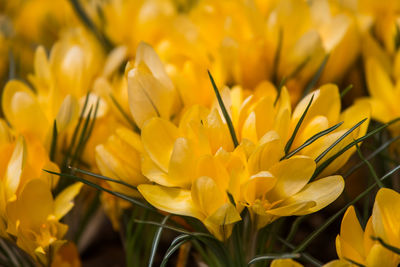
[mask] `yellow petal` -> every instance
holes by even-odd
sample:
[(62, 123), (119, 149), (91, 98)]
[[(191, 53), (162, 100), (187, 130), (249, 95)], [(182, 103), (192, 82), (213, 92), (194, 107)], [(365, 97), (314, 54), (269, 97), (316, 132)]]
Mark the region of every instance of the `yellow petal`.
[(317, 90), (309, 94), (300, 101), (293, 112), (292, 121), (292, 125), (293, 129), (303, 114), (313, 95), (314, 95), (313, 101), (308, 111), (300, 129), (301, 132), (304, 126), (308, 124), (309, 120), (313, 119), (316, 116), (322, 116), (326, 117), (331, 124), (337, 123), (339, 117), (341, 106), (339, 91), (336, 85), (331, 84), (327, 84), (322, 86)]
[(236, 208), (230, 203), (225, 203), (206, 219), (207, 223), (211, 223), (219, 226), (231, 224), (237, 222), (241, 220), (240, 214)]
[(157, 183), (157, 184), (169, 187), (174, 187), (174, 181), (170, 179), (170, 178), (167, 173), (160, 169), (149, 156), (145, 155), (142, 156), (141, 164), (141, 168), (143, 175), (151, 181)]
[(275, 138), (257, 147), (256, 151), (250, 156), (249, 161), (249, 171), (252, 175), (261, 171), (268, 171), (272, 165), (278, 162), (284, 155), (282, 144), (280, 139), (275, 139)]
[(244, 185), (243, 193), (245, 201), (250, 204), (253, 204), (256, 199), (260, 199), (275, 186), (277, 179), (270, 173), (266, 171), (263, 171), (251, 176), (249, 181)]
[(145, 64), (149, 69), (154, 76), (165, 86), (170, 89), (174, 88), (172, 82), (167, 74), (163, 65), (160, 59), (157, 54), (152, 47), (148, 44), (144, 42), (140, 42), (137, 48), (136, 54), (135, 65), (136, 69), (141, 64)]
[(330, 176), (318, 180), (311, 183), (305, 186), (300, 192), (286, 200), (282, 205), (288, 203), (292, 203), (308, 201), (313, 201), (317, 204), (311, 208), (304, 213), (299, 215), (303, 215), (315, 212), (323, 208), (331, 203), (339, 197), (342, 192), (344, 188), (344, 179), (340, 176)]
[(75, 122), (78, 118), (79, 114), (79, 106), (78, 102), (75, 97), (71, 96), (73, 95), (69, 95), (67, 96), (66, 96), (59, 110), (56, 118), (57, 128), (58, 133), (62, 132)]
[(369, 267), (369, 266), (374, 267), (386, 266), (390, 267), (390, 266), (394, 267), (398, 266), (399, 262), (400, 262), (399, 257), (399, 256), (379, 244), (375, 244), (371, 249), (367, 257), (366, 261), (366, 265)]
[(276, 259), (274, 260), (273, 260), (270, 266), (273, 267), (302, 267), (303, 265), (291, 259)]
[(330, 262), (327, 262), (329, 263), (323, 265), (323, 267), (351, 267), (354, 265), (349, 262), (345, 260), (334, 260)]
[(186, 138), (181, 137), (176, 139), (171, 157), (169, 164), (169, 175), (175, 186), (182, 187), (189, 187), (194, 179), (196, 168), (196, 164), (198, 159), (197, 155), (195, 155), (193, 150)]
[(271, 196), (274, 201), (287, 198), (299, 192), (308, 182), (312, 176), (315, 170), (316, 166), (314, 160), (308, 157), (302, 156), (294, 156), (288, 159), (283, 160), (272, 166), (269, 170), (273, 176), (277, 178), (277, 182), (272, 192), (272, 196)]
[(370, 95), (374, 98), (376, 98), (384, 102), (389, 104), (389, 106), (395, 105), (395, 99), (393, 99), (394, 95), (394, 86), (392, 82), (388, 73), (386, 73), (379, 63), (373, 58), (368, 58), (366, 65), (366, 72), (368, 88)]
[(19, 186), (22, 172), (25, 164), (26, 158), (26, 145), (23, 137), (19, 137), (14, 148), (14, 150), (8, 164), (7, 169), (4, 180), (4, 184), (6, 196), (6, 200), (7, 199), (11, 198), (16, 192)]
[(150, 185), (144, 184), (138, 186), (138, 190), (149, 203), (155, 207), (163, 211), (184, 216), (189, 216), (197, 218), (201, 220), (205, 218), (197, 209), (192, 201), (191, 192), (187, 190), (175, 188), (171, 188), (155, 185)]
[(277, 216), (284, 216), (301, 215), (305, 214), (307, 211), (314, 207), (315, 207), (316, 203), (313, 201), (306, 201), (302, 202), (296, 202), (288, 204), (280, 204), (279, 207), (265, 211), (269, 214), (271, 214)]
[(168, 170), (169, 162), (172, 154), (175, 142), (179, 135), (177, 127), (170, 122), (159, 118), (153, 118), (144, 126), (141, 133), (142, 141), (144, 148), (148, 154), (151, 159), (156, 163), (159, 168), (165, 172), (169, 171)]
[(54, 209), (53, 198), (48, 184), (39, 179), (35, 179), (28, 182), (23, 189), (17, 201), (17, 216), (21, 223), (21, 227), (33, 228), (37, 227), (38, 228), (45, 222), (46, 222), (49, 215), (51, 215)]
[(18, 130), (19, 132), (32, 133), (44, 139), (49, 129), (49, 124), (46, 117), (41, 108), (33, 92), (22, 82), (13, 80), (13, 81), (8, 82), (4, 89), (2, 97), (2, 105), (5, 116), (12, 125), (14, 129)]
[(173, 90), (166, 87), (147, 70), (142, 65), (129, 71), (127, 79), (128, 81), (128, 95), (130, 110), (133, 117), (137, 125), (142, 128), (146, 120), (155, 117), (161, 117), (167, 119), (169, 119), (172, 114), (173, 108), (175, 101), (175, 93)]
[(227, 193), (222, 191), (221, 190), (216, 183), (212, 178), (206, 176), (202, 176), (194, 181), (191, 190), (191, 195), (194, 203), (198, 210), (202, 212), (206, 217), (210, 216), (220, 207), (225, 203), (225, 199), (227, 199)]
[(79, 193), (83, 185), (82, 183), (76, 183), (72, 185), (71, 185), (66, 188), (59, 194), (57, 196), (54, 203), (54, 210), (53, 214), (56, 218), (58, 220), (60, 219), (71, 210), (74, 205), (73, 200)]
[(372, 221), (376, 235), (380, 237), (393, 246), (400, 247), (400, 194), (391, 189), (383, 188), (378, 191), (375, 201), (373, 209), (372, 217)]
[[(364, 248), (364, 232), (360, 225), (353, 206), (350, 206), (345, 213), (342, 220), (340, 234), (340, 238), (352, 246), (352, 247), (362, 259), (365, 255)], [(343, 254), (345, 258), (347, 254)]]

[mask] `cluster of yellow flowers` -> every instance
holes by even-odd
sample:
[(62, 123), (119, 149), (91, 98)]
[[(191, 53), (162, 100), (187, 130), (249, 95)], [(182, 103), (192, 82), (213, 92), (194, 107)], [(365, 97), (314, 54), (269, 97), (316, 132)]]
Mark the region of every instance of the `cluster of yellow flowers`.
[[(242, 223), (256, 234), (282, 217), (303, 216), (319, 211), (335, 201), (344, 191), (345, 182), (340, 172), (366, 136), (371, 119), (387, 124), (392, 138), (400, 136), (399, 124), (394, 123), (400, 115), (400, 3), (396, 0), (379, 1), (369, 0), (220, 0), (110, 0), (106, 1), (50, 0), (0, 1), (0, 81), (4, 86), (1, 93), (2, 118), (0, 122), (0, 238), (23, 249), (37, 266), (80, 266), (75, 245), (64, 238), (69, 227), (61, 220), (74, 206), (73, 200), (81, 191), (83, 183), (70, 183), (69, 177), (113, 194), (101, 196), (102, 206), (116, 230), (120, 230), (122, 214), (127, 210), (140, 208), (128, 202), (156, 208), (162, 214), (178, 215), (174, 222), (191, 217), (197, 219), (220, 244), (227, 244)], [(394, 182), (393, 189), (381, 188), (377, 194), (371, 217), (363, 231), (358, 221), (354, 205), (348, 207), (335, 245), (339, 259), (325, 266), (397, 266), (400, 262), (400, 197)], [(275, 257), (266, 255), (272, 266), (296, 266), (300, 264), (291, 259)], [(354, 83), (354, 89), (348, 93), (349, 87), (340, 91), (338, 85)], [(249, 249), (248, 260), (255, 256), (254, 249)], [(182, 224), (188, 232), (193, 231), (186, 221)], [(82, 174), (88, 174), (101, 179), (83, 178)], [(343, 98), (350, 101), (342, 108)], [(376, 177), (378, 186), (386, 186)]]

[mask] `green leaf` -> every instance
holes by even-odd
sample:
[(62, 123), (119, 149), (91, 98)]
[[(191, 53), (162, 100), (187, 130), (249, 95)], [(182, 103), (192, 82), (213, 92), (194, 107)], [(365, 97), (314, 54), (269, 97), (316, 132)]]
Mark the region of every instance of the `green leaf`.
[(313, 176), (313, 177), (317, 177), (324, 169), (338, 157), (352, 147), (357, 143), (359, 143), (372, 136), (380, 132), (384, 129), (400, 120), (400, 118), (397, 118), (375, 129), (363, 136), (357, 139), (350, 143), (335, 154), (326, 160), (319, 166), (317, 168)]
[(257, 262), (269, 260), (280, 259), (288, 259), (299, 258), (301, 254), (297, 253), (289, 253), (287, 254), (267, 254), (255, 256), (253, 259), (248, 262), (248, 266), (249, 266)]
[(164, 257), (160, 266), (161, 267), (167, 266), (166, 265), (169, 259), (173, 254), (176, 250), (177, 250), (184, 244), (192, 239), (192, 236), (188, 235), (180, 235), (173, 240)]
[(68, 167), (74, 172), (78, 172), (87, 175), (103, 180), (119, 184), (123, 185), (127, 187), (136, 191), (138, 191), (136, 187), (125, 182), (121, 180), (118, 180), (107, 177), (99, 174), (93, 173), (89, 171), (84, 170), (74, 167)]
[[(393, 143), (400, 139), (400, 136), (397, 136), (389, 140), (384, 143), (379, 147), (372, 152), (366, 159), (369, 160), (373, 158), (377, 155), (383, 151)], [(366, 162), (362, 161), (355, 165), (343, 175), (344, 179), (348, 177), (358, 169), (364, 165), (365, 163)]]
[(276, 98), (274, 102), (274, 108), (278, 102), (279, 101), (282, 89), (285, 84), (287, 80), (286, 76), (285, 78), (284, 76), (280, 83), (277, 89), (277, 94)]
[[(318, 260), (307, 253), (302, 252), (301, 254), (300, 252), (301, 258), (302, 258), (311, 264), (317, 267), (319, 267), (323, 266), (323, 263)], [(277, 236), (276, 235), (277, 240), (281, 242), (282, 244), (291, 249), (293, 249), (296, 247), (281, 237)]]
[(56, 120), (54, 120), (53, 127), (53, 131), (51, 145), (49, 157), (51, 161), (54, 161), (55, 157), (56, 150), (57, 144), (57, 137), (58, 133), (57, 130)]
[(291, 146), (293, 143), (297, 134), (306, 115), (312, 103), (314, 98), (314, 94), (313, 94), (307, 106), (302, 115), (297, 123), (295, 128), (292, 134), (292, 135), (288, 141), (285, 147), (285, 155), (287, 155), (289, 153)]
[(300, 151), (304, 148), (310, 145), (317, 140), (322, 137), (332, 132), (342, 125), (345, 122), (339, 122), (339, 123), (333, 126), (314, 135), (303, 143), (302, 145), (291, 152), (289, 153), (280, 160), (287, 159), (291, 157)]
[(111, 93), (110, 96), (110, 97), (113, 103), (121, 114), (127, 121), (131, 126), (135, 132), (140, 133), (140, 129), (138, 128), (136, 124), (130, 116), (126, 113), (122, 107)]
[(135, 205), (154, 211), (157, 211), (153, 207), (146, 203), (144, 203), (131, 197), (125, 195), (102, 187), (99, 185), (79, 177), (69, 174), (59, 173), (48, 170), (42, 170), (44, 171), (51, 174), (57, 175), (61, 177), (64, 177), (73, 179), (89, 186), (101, 191), (103, 191), (120, 198), (129, 202)]
[(322, 62), (317, 71), (310, 82), (306, 87), (303, 93), (303, 96), (307, 95), (315, 86), (317, 83), (324, 69), (329, 58), (329, 54), (327, 54), (324, 58)]
[[(148, 265), (150, 267), (152, 267), (158, 246), (161, 236), (162, 232), (164, 228), (159, 226), (155, 234), (152, 244), (150, 257)], [(168, 219), (169, 219), (170, 215), (168, 215), (162, 220), (161, 224), (164, 226)]]
[(351, 84), (345, 88), (340, 94), (341, 99), (343, 99), (346, 94), (353, 88), (353, 85)]
[(220, 107), (224, 117), (227, 123), (231, 136), (234, 146), (235, 147), (237, 147), (239, 144), (236, 135), (233, 125), (233, 124), (229, 115), (224, 104), (218, 89), (212, 76), (209, 70), (208, 73), (210, 79), (215, 93)]
[(372, 175), (375, 180), (376, 184), (381, 188), (385, 187), (383, 183), (380, 180), (375, 171), (373, 167), (368, 160), (366, 160), (361, 151), (358, 144), (356, 142), (355, 146), (356, 144), (357, 151), (360, 158), (368, 167), (368, 168)]
[(93, 33), (103, 46), (107, 52), (111, 51), (113, 47), (113, 45), (110, 40), (106, 37), (104, 33), (103, 33), (97, 28), (95, 24), (86, 13), (79, 0), (70, 0), (72, 6), (77, 15), (85, 26)]
[(325, 150), (315, 159), (316, 164), (317, 163), (337, 145), (345, 138), (357, 128), (363, 123), (367, 120), (367, 117), (356, 124), (351, 128), (347, 131), (341, 136)]

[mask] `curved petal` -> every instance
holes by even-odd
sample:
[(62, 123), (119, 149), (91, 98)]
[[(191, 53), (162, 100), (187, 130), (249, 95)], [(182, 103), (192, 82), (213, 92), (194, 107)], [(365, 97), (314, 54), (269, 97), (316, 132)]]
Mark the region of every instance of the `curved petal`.
[(22, 82), (13, 80), (13, 81), (8, 82), (4, 89), (2, 97), (2, 105), (5, 116), (15, 129), (21, 132), (33, 133), (43, 140), (45, 138), (48, 130), (49, 124), (46, 117), (41, 108), (33, 92)]
[(275, 201), (289, 197), (297, 193), (304, 188), (312, 176), (315, 170), (316, 165), (313, 159), (308, 157), (302, 156), (295, 156), (288, 159), (283, 160), (272, 166), (269, 170), (273, 176), (277, 178), (277, 181), (275, 186), (271, 192), (271, 199)]
[(305, 201), (303, 202), (295, 202), (288, 204), (280, 204), (278, 208), (271, 209), (266, 211), (269, 214), (282, 217), (283, 216), (302, 215), (306, 212), (317, 205), (314, 201)]
[(309, 201), (313, 201), (317, 204), (311, 208), (303, 213), (297, 215), (303, 215), (312, 213), (317, 211), (323, 208), (331, 203), (338, 198), (341, 194), (344, 188), (344, 181), (342, 177), (337, 175), (338, 176), (331, 176), (320, 179), (309, 184), (304, 187), (300, 192), (286, 200), (282, 205), (290, 203), (293, 203)]
[(60, 194), (57, 195), (57, 196), (54, 203), (54, 210), (53, 214), (56, 218), (58, 220), (60, 219), (71, 210), (74, 205), (73, 200), (79, 193), (83, 185), (82, 183), (76, 183), (64, 189)]
[(166, 120), (158, 118), (153, 118), (146, 123), (143, 128), (141, 134), (142, 142), (145, 150), (148, 154), (151, 159), (156, 163), (159, 168), (165, 172), (168, 172), (168, 168), (170, 160), (173, 150), (175, 141), (179, 136), (178, 128), (170, 122)]
[(16, 192), (20, 184), (21, 175), (26, 161), (26, 145), (23, 137), (19, 137), (17, 141), (10, 159), (8, 163), (3, 185), (5, 189), (6, 200), (12, 197)]
[[(357, 217), (353, 206), (350, 206), (345, 213), (343, 217), (341, 225), (340, 236), (341, 242), (345, 241), (346, 243), (351, 244), (351, 246), (359, 256), (360, 260), (365, 256), (364, 245), (364, 232), (361, 227)], [(343, 257), (348, 257), (352, 254), (348, 253), (346, 255), (346, 251), (342, 248)], [(359, 259), (352, 259), (359, 262)]]
[(224, 204), (227, 197), (226, 193), (221, 190), (216, 183), (212, 178), (206, 176), (202, 176), (194, 181), (191, 190), (191, 194), (194, 205), (204, 214), (206, 215), (206, 217), (210, 216), (219, 208)]
[(189, 190), (180, 189), (176, 188), (171, 188), (155, 185), (150, 185), (144, 184), (138, 186), (138, 190), (147, 201), (152, 205), (157, 208), (161, 210), (169, 213), (176, 214), (184, 216), (189, 216), (197, 218), (201, 220), (205, 218), (196, 208), (192, 200), (191, 193)]
[(375, 201), (373, 209), (372, 217), (372, 221), (376, 235), (380, 237), (394, 246), (400, 247), (400, 224), (399, 226), (400, 218), (400, 194), (391, 189), (383, 188), (378, 191)]

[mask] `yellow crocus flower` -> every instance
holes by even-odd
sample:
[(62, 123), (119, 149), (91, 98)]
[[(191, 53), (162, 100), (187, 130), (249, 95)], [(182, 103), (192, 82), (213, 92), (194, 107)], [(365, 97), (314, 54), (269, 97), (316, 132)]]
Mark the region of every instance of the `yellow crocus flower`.
[(250, 177), (242, 186), (242, 194), (244, 205), (248, 206), (256, 226), (260, 228), (283, 216), (290, 216), (294, 215), (299, 216), (313, 213), (323, 208), (331, 203), (339, 197), (344, 188), (344, 182), (342, 176), (333, 176), (322, 178), (313, 182), (309, 182), (316, 168), (316, 164), (312, 158), (305, 156), (294, 156), (288, 159), (280, 160), (284, 154), (284, 148), (281, 140), (276, 132), (271, 131), (265, 135), (260, 143), (251, 154), (248, 160), (248, 166)]
[(176, 108), (180, 101), (176, 90), (171, 80), (166, 72), (162, 63), (158, 56), (151, 46), (143, 42), (139, 44), (136, 54), (136, 58), (134, 63), (128, 63), (127, 68), (128, 94), (131, 113), (138, 127), (141, 128), (145, 122), (147, 120), (153, 117), (160, 117), (168, 119), (173, 115), (176, 114)]
[(26, 184), (23, 188), (17, 199), (8, 203), (6, 207), (6, 214), (8, 221), (7, 233), (16, 238), (16, 244), (39, 262), (46, 265), (49, 258), (53, 257), (58, 248), (66, 241), (61, 240), (69, 227), (59, 221), (73, 206), (72, 200), (79, 192), (82, 186), (81, 182), (70, 186), (65, 189), (54, 199), (49, 188), (48, 184), (38, 179), (33, 179)]
[[(397, 101), (400, 96), (400, 50), (396, 54), (393, 65), (391, 63), (387, 68), (385, 62), (381, 57), (372, 56), (367, 58), (365, 67), (368, 89), (370, 97), (359, 100), (361, 102), (367, 102), (371, 104), (372, 110), (372, 117), (380, 122), (385, 123), (397, 118), (400, 117), (400, 109)], [(389, 129), (395, 137), (400, 133), (400, 129), (398, 124), (395, 124), (389, 127)]]
[(202, 221), (211, 233), (221, 240), (229, 237), (233, 223), (241, 219), (239, 213), (239, 207), (230, 202), (227, 192), (231, 193), (234, 199), (239, 199), (239, 185), (245, 170), (245, 152), (243, 147), (239, 146), (235, 150), (226, 125), (216, 110), (209, 112), (206, 108), (199, 106), (194, 106), (183, 115), (179, 127), (164, 119), (158, 118), (151, 119), (143, 126), (141, 134), (145, 154), (142, 161), (142, 173), (151, 181), (158, 185), (144, 184), (138, 186), (139, 191), (149, 203), (161, 210), (175, 214), (195, 217)]
[(326, 264), (327, 267), (346, 266), (355, 266), (353, 262), (367, 266), (397, 266), (400, 262), (400, 257), (395, 253), (384, 247), (380, 242), (376, 241), (371, 238), (380, 238), (387, 244), (398, 248), (400, 244), (399, 231), (400, 227), (398, 226), (399, 222), (398, 206), (400, 205), (400, 194), (391, 189), (382, 188), (377, 193), (373, 209), (372, 215), (368, 221), (364, 231), (359, 224), (353, 205), (349, 207), (343, 217), (340, 233), (336, 239), (336, 248), (339, 259)]
[[(111, 135), (105, 143), (96, 146), (96, 160), (97, 166), (102, 174), (108, 177), (119, 180), (134, 186), (145, 183), (148, 181), (141, 173), (141, 169), (140, 158), (143, 151), (141, 140), (138, 134), (126, 128), (120, 128), (116, 130), (115, 134)], [(125, 194), (130, 195), (134, 194), (133, 190), (115, 183), (109, 183), (112, 189)]]
[[(342, 123), (337, 129), (321, 137), (313, 143), (299, 151), (296, 155), (304, 155), (315, 159), (345, 133), (351, 128), (364, 119), (365, 121), (324, 156), (318, 165), (354, 140), (364, 135), (368, 127), (370, 115), (370, 104), (365, 102), (358, 102), (341, 112), (341, 100), (338, 87), (332, 84), (326, 84), (303, 98), (292, 110), (290, 104), (290, 98), (286, 88), (282, 88), (279, 98), (274, 86), (267, 82), (263, 82), (255, 89), (254, 93), (245, 98), (245, 93), (238, 87), (225, 94), (225, 102), (231, 111), (233, 122), (240, 138), (250, 140), (256, 145), (267, 132), (273, 130), (277, 132), (285, 144), (292, 135), (301, 117), (312, 99), (311, 104), (294, 139), (289, 152), (299, 147), (316, 134), (337, 124)], [(334, 173), (345, 164), (356, 148), (351, 148), (344, 153), (329, 165), (322, 174), (328, 175)]]

